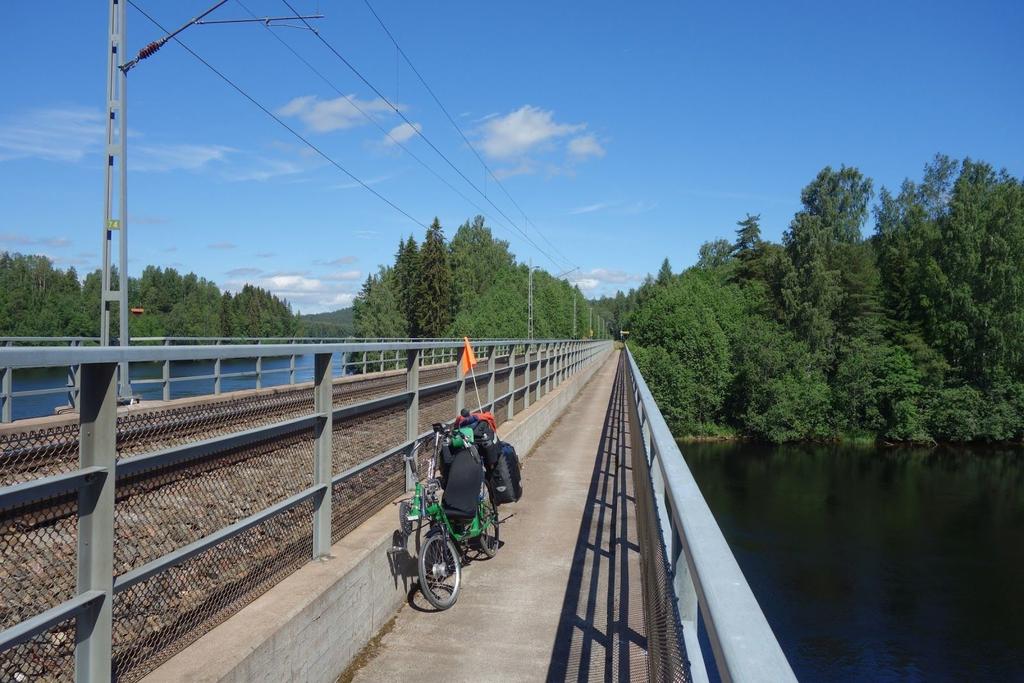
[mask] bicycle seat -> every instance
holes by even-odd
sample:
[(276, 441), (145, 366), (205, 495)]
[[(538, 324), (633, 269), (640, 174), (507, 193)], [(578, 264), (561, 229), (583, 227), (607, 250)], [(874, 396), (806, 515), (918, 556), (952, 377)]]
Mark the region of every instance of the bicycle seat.
[(450, 519), (469, 520), (475, 516), (476, 512), (475, 510), (472, 512), (467, 514), (464, 510), (453, 508), (447, 505), (442, 506), (446, 516)]

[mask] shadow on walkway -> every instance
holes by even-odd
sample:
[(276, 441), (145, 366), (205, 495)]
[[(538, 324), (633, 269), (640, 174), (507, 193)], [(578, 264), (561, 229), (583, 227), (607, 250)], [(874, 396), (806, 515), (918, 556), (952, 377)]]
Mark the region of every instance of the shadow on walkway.
[(576, 543), (547, 676), (547, 681), (642, 680), (647, 678), (647, 644), (640, 590), (640, 558), (636, 529), (629, 429), (623, 376), (624, 368), (620, 360), (603, 427), (588, 494)]

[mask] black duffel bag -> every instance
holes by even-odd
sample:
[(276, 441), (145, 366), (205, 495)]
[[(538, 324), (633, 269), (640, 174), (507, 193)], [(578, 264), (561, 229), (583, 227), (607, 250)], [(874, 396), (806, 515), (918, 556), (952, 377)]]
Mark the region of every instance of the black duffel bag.
[(476, 449), (472, 444), (465, 448), (451, 451), (451, 460), (444, 482), (442, 505), (447, 516), (457, 518), (471, 518), (476, 514), (483, 480), (483, 470)]
[(516, 502), (522, 497), (522, 486), (519, 460), (513, 445), (503, 442), (497, 442), (497, 454), (494, 466), (489, 469), (489, 481), (493, 498), (497, 505)]

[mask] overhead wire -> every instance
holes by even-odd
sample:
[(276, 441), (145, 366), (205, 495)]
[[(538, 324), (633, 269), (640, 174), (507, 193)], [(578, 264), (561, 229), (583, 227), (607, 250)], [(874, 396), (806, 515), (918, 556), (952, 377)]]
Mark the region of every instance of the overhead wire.
[[(399, 140), (375, 118), (359, 105), (356, 99), (340, 90), (334, 83), (296, 50), (292, 45), (281, 38), (269, 25), (263, 24), (269, 33), (297, 59), (329, 87), (340, 96), (346, 99), (349, 105), (375, 126), (394, 144), (401, 149), (455, 193), (479, 212), (504, 230), (511, 230), (508, 226), (487, 215), (487, 211), (456, 187), (448, 180)], [(252, 17), (257, 17), (241, 0), (235, 2)]]
[(549, 246), (565, 260), (569, 265), (576, 265), (558, 249), (536, 225), (529, 219), (524, 211), (487, 163), (462, 129), (458, 124), (408, 56), (395, 37), (371, 4), (369, 0), (364, 0), (364, 3), (407, 64), (445, 116), (477, 158), (483, 167), (513, 205), (524, 218), (524, 222), (533, 226)]
[[(205, 66), (237, 92), (329, 163), (376, 197), (413, 222), (422, 227), (428, 228), (428, 224), (415, 218), (405, 210), (366, 183), (289, 125), (201, 56), (176, 36), (172, 39), (193, 57)], [(133, 0), (127, 0), (128, 4), (139, 12), (155, 26), (165, 33), (169, 32), (159, 22), (142, 8)]]
[[(331, 52), (390, 108), (432, 149), (469, 185), (479, 194), (511, 225), (539, 252), (549, 259), (557, 267), (562, 267), (557, 260), (533, 240), (526, 231), (518, 227), (514, 221), (484, 192), (453, 163), (422, 131), (420, 127), (415, 124), (378, 88), (367, 78), (305, 19), (301, 19), (306, 26), (327, 49)], [(299, 13), (288, 0), (281, 0), (297, 17)]]

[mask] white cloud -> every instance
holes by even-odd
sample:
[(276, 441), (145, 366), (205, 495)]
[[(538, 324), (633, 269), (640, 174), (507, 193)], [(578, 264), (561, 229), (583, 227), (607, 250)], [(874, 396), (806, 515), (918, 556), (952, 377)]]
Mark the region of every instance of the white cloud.
[(12, 118), (0, 124), (0, 161), (24, 158), (36, 158), (49, 161), (72, 162), (80, 161), (85, 155), (101, 149), (105, 132), (104, 116), (98, 111), (83, 107), (31, 109), (17, 118)]
[(224, 241), (213, 243), (207, 245), (209, 249), (222, 250), (227, 250), (234, 249), (238, 246), (232, 242)]
[(169, 144), (167, 145), (135, 145), (131, 151), (130, 169), (134, 171), (164, 172), (176, 170), (199, 170), (211, 162), (225, 161), (228, 155), (237, 150), (221, 145), (182, 144)]
[(570, 155), (577, 160), (584, 160), (590, 158), (596, 158), (603, 157), (606, 152), (602, 145), (598, 141), (594, 135), (589, 134), (576, 137), (570, 140), (568, 144), (568, 150)]
[(418, 123), (411, 123), (403, 122), (390, 130), (388, 136), (383, 139), (384, 145), (393, 145), (397, 143), (403, 143), (415, 136), (418, 132), (422, 131), (422, 124)]
[(304, 312), (319, 312), (332, 310), (351, 305), (355, 295), (353, 284), (335, 284), (323, 278), (310, 277), (303, 273), (280, 273), (256, 277), (243, 277), (225, 282), (224, 287), (229, 290), (238, 292), (246, 283), (261, 287), (288, 301), (296, 308)]
[(535, 169), (534, 165), (528, 161), (524, 161), (516, 166), (497, 168), (494, 172), (495, 176), (499, 181), (511, 177), (533, 173)]
[(303, 167), (298, 164), (284, 160), (279, 160), (256, 157), (242, 168), (224, 171), (223, 175), (226, 180), (236, 182), (254, 181), (263, 182), (279, 176), (293, 175), (304, 171)]
[(567, 279), (585, 292), (595, 292), (600, 289), (606, 289), (610, 291), (614, 289), (619, 289), (621, 285), (641, 283), (643, 275), (632, 274), (621, 270), (601, 268), (595, 268), (587, 271), (579, 271)]
[(382, 99), (361, 100), (356, 96), (342, 96), (333, 99), (321, 100), (314, 95), (295, 97), (277, 111), (280, 116), (297, 117), (312, 131), (322, 133), (353, 127), (367, 122), (360, 110), (368, 114), (387, 112), (391, 111), (391, 107)]
[(349, 270), (345, 271), (337, 271), (323, 276), (323, 279), (333, 281), (353, 281), (360, 280), (362, 276), (361, 272), (358, 270)]
[(583, 130), (587, 124), (568, 124), (555, 122), (553, 111), (544, 110), (530, 105), (525, 105), (517, 110), (504, 115), (488, 118), (479, 128), (480, 145), (485, 154), (494, 159), (507, 160), (520, 157), (551, 141)]
[(358, 258), (355, 256), (348, 255), (329, 260), (313, 260), (316, 265), (338, 266), (351, 264), (357, 262)]
[(618, 205), (618, 202), (599, 202), (593, 204), (577, 207), (567, 212), (571, 215), (577, 215), (591, 213), (601, 211)]
[(251, 267), (239, 267), (226, 271), (226, 274), (231, 277), (246, 277), (259, 275), (262, 271), (260, 269)]
[(0, 233), (0, 243), (17, 245), (22, 246), (42, 246), (54, 248), (61, 248), (69, 246), (72, 243), (67, 238), (61, 237), (35, 237), (18, 233)]

